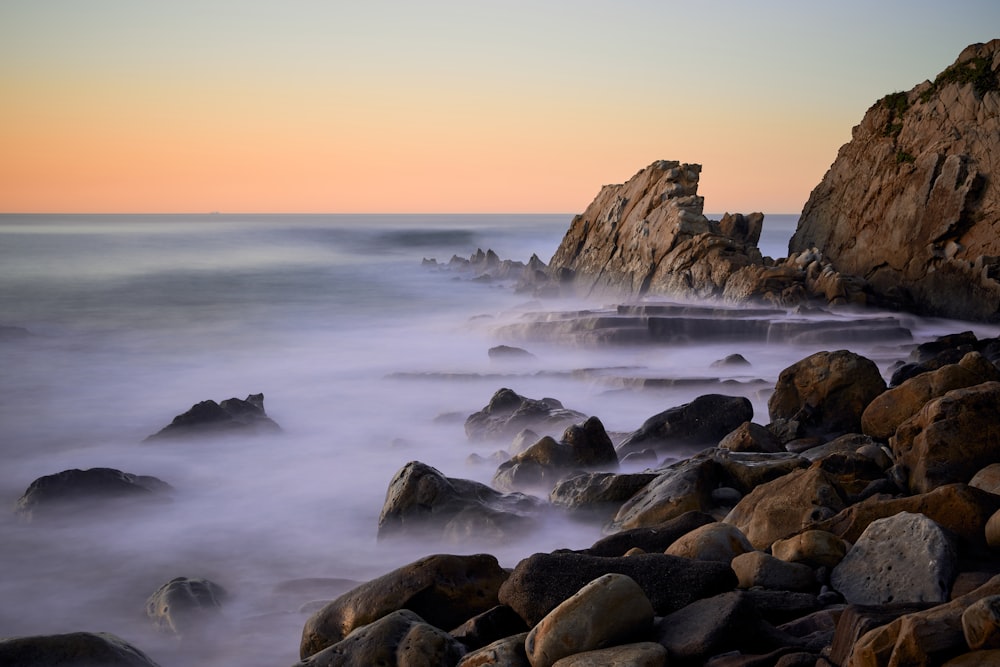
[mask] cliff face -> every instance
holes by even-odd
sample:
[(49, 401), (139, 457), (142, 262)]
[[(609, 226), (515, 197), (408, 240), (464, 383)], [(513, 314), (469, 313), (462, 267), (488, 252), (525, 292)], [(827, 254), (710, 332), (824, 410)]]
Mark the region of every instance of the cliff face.
[(697, 237), (712, 236), (715, 257), (726, 255), (739, 266), (729, 267), (728, 273), (748, 263), (761, 262), (757, 246), (763, 215), (728, 216), (720, 222), (709, 221), (703, 214), (703, 198), (696, 195), (701, 165), (661, 160), (640, 171), (624, 184), (605, 186), (582, 214), (576, 216), (549, 265), (550, 274), (572, 283), (575, 292), (586, 295), (611, 294), (630, 296), (690, 289), (710, 295), (721, 290), (721, 286), (692, 275), (683, 258)]
[(1000, 320), (1000, 122), (1000, 39), (966, 48), (956, 61), (932, 82), (926, 81), (907, 92), (888, 95), (869, 109), (819, 185), (812, 191), (789, 247), (790, 254), (817, 247), (838, 271), (867, 279), (873, 291), (925, 314), (980, 320)]

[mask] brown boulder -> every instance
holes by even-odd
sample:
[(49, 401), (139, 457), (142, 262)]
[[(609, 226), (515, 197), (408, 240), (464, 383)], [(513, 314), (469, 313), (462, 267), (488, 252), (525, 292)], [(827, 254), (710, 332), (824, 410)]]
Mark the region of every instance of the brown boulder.
[(983, 467), (1000, 459), (1000, 382), (987, 382), (975, 386), (954, 390), (925, 404), (919, 412), (900, 426), (890, 444), (898, 464), (907, 470), (909, 490), (913, 493), (925, 493), (938, 486), (956, 482), (967, 483)]
[(718, 466), (711, 458), (693, 457), (671, 465), (622, 505), (609, 526), (613, 531), (655, 525), (693, 511), (707, 511), (710, 507), (712, 490), (718, 486)]
[(702, 526), (681, 537), (668, 547), (664, 552), (670, 555), (679, 556), (697, 560), (708, 560), (729, 563), (737, 556), (753, 550), (753, 547), (739, 529), (733, 525), (717, 522)]
[(771, 420), (787, 420), (800, 422), (803, 435), (837, 436), (860, 431), (862, 413), (871, 401), (887, 388), (877, 366), (871, 360), (846, 350), (818, 352), (781, 371), (772, 395), (767, 402)]

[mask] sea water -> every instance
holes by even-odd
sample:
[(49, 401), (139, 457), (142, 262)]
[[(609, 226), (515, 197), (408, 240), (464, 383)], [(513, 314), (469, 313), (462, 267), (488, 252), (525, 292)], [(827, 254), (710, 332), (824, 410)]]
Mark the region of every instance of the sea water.
[[(526, 261), (534, 252), (548, 262), (571, 221), (569, 215), (339, 216), (208, 215), (204, 216), (0, 216), (0, 327), (0, 355), (0, 637), (83, 631), (113, 632), (140, 647), (164, 667), (293, 664), (310, 599), (293, 582), (314, 577), (361, 582), (430, 553), (494, 553), (507, 568), (533, 552), (588, 546), (601, 536), (601, 526), (547, 515), (545, 530), (498, 543), (470, 538), (457, 542), (378, 542), (377, 520), (390, 479), (407, 461), (420, 460), (451, 476), (489, 482), (497, 463), (470, 463), (471, 453), (488, 458), (504, 444), (468, 442), (462, 423), (503, 386), (531, 398), (556, 397), (568, 408), (599, 417), (611, 433), (634, 431), (647, 417), (708, 392), (690, 384), (646, 390), (629, 389), (609, 378), (634, 377), (728, 380), (727, 391), (751, 399), (758, 423), (767, 423), (766, 398), (780, 370), (823, 346), (723, 341), (679, 346), (591, 347), (524, 341), (535, 360), (514, 366), (489, 359), (498, 326), (528, 312), (601, 307), (609, 304), (537, 300), (505, 283), (493, 283), (422, 265), (423, 258), (448, 259), (491, 247), (500, 257)], [(33, 479), (64, 470), (106, 467), (160, 478), (174, 487), (168, 503), (110, 515), (95, 513), (63, 522), (20, 522), (12, 508)], [(155, 630), (144, 614), (144, 600), (162, 584), (178, 576), (210, 578), (228, 591), (220, 628), (198, 642), (181, 641)], [(283, 429), (279, 434), (146, 443), (142, 441), (199, 401), (244, 397), (263, 392), (266, 411)], [(784, 257), (796, 216), (768, 216), (760, 246), (765, 255)], [(916, 342), (971, 326), (906, 317)], [(906, 347), (871, 344), (864, 348), (886, 370)], [(713, 362), (735, 352), (744, 355), (753, 366), (720, 371)]]

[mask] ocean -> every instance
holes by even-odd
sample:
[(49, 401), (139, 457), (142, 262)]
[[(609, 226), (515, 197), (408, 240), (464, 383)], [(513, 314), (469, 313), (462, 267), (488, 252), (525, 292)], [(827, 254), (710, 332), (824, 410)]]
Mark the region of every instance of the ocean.
[[(534, 299), (506, 283), (473, 281), (456, 273), (423, 266), (423, 258), (468, 257), (480, 248), (523, 262), (536, 252), (547, 263), (569, 225), (571, 215), (49, 215), (0, 217), (0, 506), (0, 637), (85, 631), (113, 632), (144, 650), (163, 667), (294, 664), (311, 593), (307, 579), (363, 581), (430, 553), (494, 553), (507, 568), (533, 552), (587, 547), (601, 536), (601, 527), (557, 514), (546, 517), (544, 530), (498, 543), (478, 539), (377, 542), (377, 519), (391, 478), (407, 461), (421, 460), (448, 475), (489, 483), (497, 461), (470, 463), (472, 453), (487, 459), (500, 447), (467, 441), (462, 422), (503, 386), (531, 398), (556, 397), (568, 408), (599, 417), (610, 432), (634, 431), (648, 417), (710, 391), (690, 379), (727, 382), (714, 392), (745, 394), (754, 405), (756, 422), (766, 424), (768, 391), (783, 368), (819, 349), (838, 349), (827, 342), (716, 340), (679, 345), (589, 346), (498, 339), (497, 327), (526, 313), (603, 307), (609, 304)], [(97, 513), (66, 522), (20, 522), (12, 508), (33, 479), (68, 469), (106, 467), (161, 478), (173, 487), (170, 503), (107, 515)], [(197, 642), (182, 642), (153, 628), (143, 603), (160, 585), (178, 576), (210, 578), (228, 591), (219, 630)], [(278, 434), (169, 442), (142, 442), (195, 403), (264, 393), (266, 411), (283, 429)], [(875, 359), (886, 373), (913, 343), (964, 329), (996, 337), (996, 328), (899, 315), (914, 339), (850, 347)], [(767, 216), (760, 248), (767, 256), (784, 256), (797, 216)], [(509, 366), (489, 359), (488, 348), (506, 341), (526, 348), (537, 357), (530, 363)], [(621, 378), (687, 379), (639, 391)], [(737, 352), (753, 365), (722, 371), (712, 363)]]

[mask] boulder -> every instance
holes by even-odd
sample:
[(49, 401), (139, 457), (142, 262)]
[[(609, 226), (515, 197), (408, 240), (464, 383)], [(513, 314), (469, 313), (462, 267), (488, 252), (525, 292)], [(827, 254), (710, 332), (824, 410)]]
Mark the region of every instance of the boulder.
[(1000, 667), (1000, 650), (994, 649), (993, 650), (971, 651), (956, 657), (944, 663), (942, 667)]
[(519, 347), (504, 345), (500, 345), (489, 348), (488, 355), (491, 360), (498, 361), (527, 361), (537, 359), (535, 355), (528, 351)]
[(246, 399), (231, 398), (218, 403), (212, 400), (206, 400), (192, 406), (188, 411), (174, 417), (170, 424), (146, 438), (144, 442), (217, 435), (251, 435), (280, 432), (280, 427), (264, 412), (264, 394), (249, 394)]
[(902, 512), (894, 516), (875, 521), (869, 525), (843, 559), (831, 572), (831, 585), (844, 596), (848, 603), (866, 605), (920, 602), (943, 602), (948, 600), (952, 582), (957, 572), (957, 550), (953, 539), (936, 522), (921, 514)]
[(977, 472), (969, 482), (969, 486), (991, 493), (995, 495), (1000, 495), (1000, 463), (994, 463), (988, 465)]
[(728, 451), (721, 448), (714, 450), (706, 450), (703, 455), (711, 458), (720, 468), (720, 483), (733, 487), (742, 494), (747, 494), (760, 485), (782, 477), (795, 470), (808, 467), (810, 462), (804, 457), (788, 452), (738, 452)]
[(643, 552), (662, 553), (680, 537), (701, 526), (715, 522), (714, 517), (702, 512), (692, 511), (662, 523), (651, 526), (625, 530), (604, 537), (582, 553), (595, 556), (621, 556), (633, 549), (639, 549)]
[(223, 587), (207, 579), (197, 578), (177, 577), (162, 586), (147, 599), (145, 606), (147, 616), (152, 619), (161, 630), (183, 637), (202, 634), (210, 623), (217, 618), (227, 594)]
[(588, 651), (568, 656), (555, 662), (552, 667), (667, 667), (668, 657), (667, 651), (661, 644), (653, 642), (638, 642), (638, 643), (615, 646), (610, 648)]
[(834, 534), (823, 530), (807, 530), (788, 538), (775, 541), (771, 546), (771, 552), (775, 557), (787, 562), (804, 564), (814, 568), (818, 567), (833, 568), (843, 560), (850, 546), (846, 541)]
[(605, 574), (614, 573), (626, 575), (635, 580), (649, 599), (656, 613), (660, 615), (677, 610), (695, 600), (730, 590), (736, 586), (735, 576), (727, 564), (705, 561), (697, 561), (661, 554), (642, 554), (625, 557), (602, 557), (569, 552), (556, 552), (549, 554), (537, 553), (519, 562), (499, 592), (500, 602), (511, 607), (532, 627), (553, 609), (589, 582)]
[(440, 629), (423, 621), (419, 615), (409, 610), (401, 609), (356, 629), (338, 642), (304, 658), (294, 667), (351, 667), (355, 665), (384, 665), (388, 667), (405, 667), (409, 665), (432, 665), (444, 667), (454, 667), (465, 653), (463, 646)]
[(172, 486), (153, 476), (137, 475), (110, 468), (92, 468), (87, 470), (73, 469), (41, 477), (33, 481), (15, 504), (15, 510), (23, 520), (29, 521), (41, 517), (64, 516), (90, 510), (166, 501)]
[(658, 624), (658, 642), (667, 649), (671, 664), (703, 664), (708, 657), (731, 650), (747, 652), (750, 646), (756, 647), (761, 643), (760, 620), (751, 598), (739, 590), (696, 601), (677, 611), (665, 616)]
[(969, 605), (962, 614), (961, 618), (963, 633), (969, 648), (973, 650), (991, 650), (1000, 649), (1000, 595), (992, 595), (980, 599)]
[(689, 403), (671, 408), (647, 419), (640, 428), (628, 435), (617, 447), (620, 456), (652, 448), (662, 455), (674, 453), (678, 445), (691, 446), (714, 446), (724, 437), (742, 424), (752, 419), (753, 409), (749, 400), (743, 397), (709, 394), (698, 397)]
[(1000, 39), (967, 47), (953, 64), (934, 78), (906, 92), (890, 93), (870, 107), (824, 177), (811, 193), (789, 244), (789, 255), (817, 246), (841, 272), (866, 278), (875, 294), (899, 298), (919, 313), (953, 318), (983, 320), (996, 319), (1000, 301), (997, 262), (1000, 251), (1000, 163), (996, 149), (1000, 138), (1000, 94), (997, 83), (1000, 69)]
[(483, 409), (469, 416), (465, 423), (465, 432), (470, 440), (483, 440), (494, 439), (511, 440), (522, 430), (528, 428), (543, 431), (559, 431), (576, 422), (586, 419), (586, 415), (567, 409), (557, 400), (552, 398), (532, 399), (520, 395), (508, 388), (502, 388), (495, 393)]
[(730, 563), (734, 558), (754, 549), (747, 539), (739, 529), (729, 524), (716, 522), (699, 527), (678, 539), (665, 550), (666, 554), (698, 560), (716, 561), (726, 563)]
[(770, 430), (765, 427), (750, 421), (746, 421), (728, 434), (717, 444), (719, 448), (735, 452), (763, 452), (772, 453), (785, 451), (781, 443)]
[(0, 664), (21, 667), (157, 667), (156, 663), (137, 648), (117, 636), (107, 633), (74, 632), (65, 634), (20, 637), (0, 639)]
[(839, 489), (829, 474), (814, 466), (807, 469), (800, 469), (759, 486), (741, 500), (723, 520), (741, 529), (755, 549), (766, 550), (777, 540), (791, 536), (819, 521), (833, 516), (845, 508), (845, 502)]
[(730, 564), (738, 579), (740, 588), (747, 589), (757, 587), (773, 590), (792, 591), (809, 591), (817, 588), (816, 575), (812, 568), (802, 564), (785, 561), (760, 551), (750, 550), (733, 558)]
[(1000, 510), (996, 510), (998, 511), (991, 515), (987, 521), (984, 528), (984, 536), (988, 546), (995, 551), (1000, 551)]
[(874, 399), (864, 411), (861, 424), (863, 432), (875, 438), (887, 441), (900, 425), (918, 412), (929, 400), (943, 395), (952, 390), (980, 384), (989, 381), (1000, 381), (1000, 370), (977, 352), (969, 352), (956, 364), (950, 364), (933, 371), (920, 374), (885, 392)]
[(457, 667), (531, 667), (525, 648), (525, 642), (528, 632), (524, 631), (498, 640), (482, 648), (467, 653), (459, 662)]
[(780, 373), (773, 393), (767, 402), (771, 421), (782, 419), (800, 422), (802, 434), (832, 437), (860, 431), (862, 414), (867, 406), (887, 388), (877, 366), (870, 360), (847, 350), (839, 350), (832, 352), (817, 352), (785, 369)]
[(967, 483), (982, 467), (1000, 460), (1000, 382), (987, 382), (981, 384), (951, 391), (926, 403), (920, 411), (900, 426), (889, 443), (897, 461), (908, 473), (908, 482), (910, 493), (925, 493), (938, 486), (956, 482)]
[(468, 556), (448, 555), (432, 555), (399, 568), (348, 591), (311, 616), (304, 626), (300, 648), (301, 657), (306, 658), (340, 641), (356, 628), (370, 623), (397, 610), (406, 609), (414, 612), (422, 619), (440, 629), (454, 628), (468, 619), (499, 604), (498, 592), (509, 573), (500, 567), (494, 556), (481, 554)]
[(573, 510), (585, 510), (595, 512), (614, 514), (620, 505), (633, 496), (656, 477), (656, 473), (651, 472), (624, 474), (605, 472), (593, 472), (576, 475), (557, 483), (549, 495), (550, 502), (555, 506)]
[(693, 457), (671, 465), (661, 470), (656, 478), (650, 482), (622, 505), (609, 526), (611, 530), (623, 530), (659, 524), (691, 511), (708, 511), (712, 503), (712, 490), (718, 486), (718, 466), (712, 459), (703, 457)]
[(457, 628), (453, 629), (449, 633), (452, 637), (459, 641), (469, 650), (476, 650), (503, 638), (519, 633), (526, 633), (529, 629), (519, 615), (512, 609), (505, 605), (499, 605), (471, 618)]
[(532, 628), (525, 642), (526, 651), (532, 667), (550, 667), (559, 659), (578, 653), (617, 645), (644, 638), (652, 628), (654, 616), (653, 607), (640, 586), (627, 575), (611, 573), (601, 576), (583, 586), (579, 591), (561, 603)]
[(539, 510), (539, 502), (535, 498), (518, 493), (504, 494), (484, 484), (470, 480), (446, 477), (437, 469), (417, 461), (411, 461), (403, 466), (390, 481), (378, 523), (378, 539), (396, 536), (427, 535), (429, 531), (437, 531), (443, 535), (462, 536), (465, 526), (471, 526), (478, 536), (501, 539), (512, 531), (524, 530)]
[(605, 468), (618, 468), (618, 459), (615, 449), (600, 420), (596, 417), (590, 417), (581, 424), (572, 425), (565, 430), (561, 441), (557, 442), (549, 436), (545, 436), (522, 452), (500, 465), (492, 480), (495, 487), (510, 491), (518, 489), (526, 490), (540, 488), (549, 492), (556, 482), (570, 470)]

